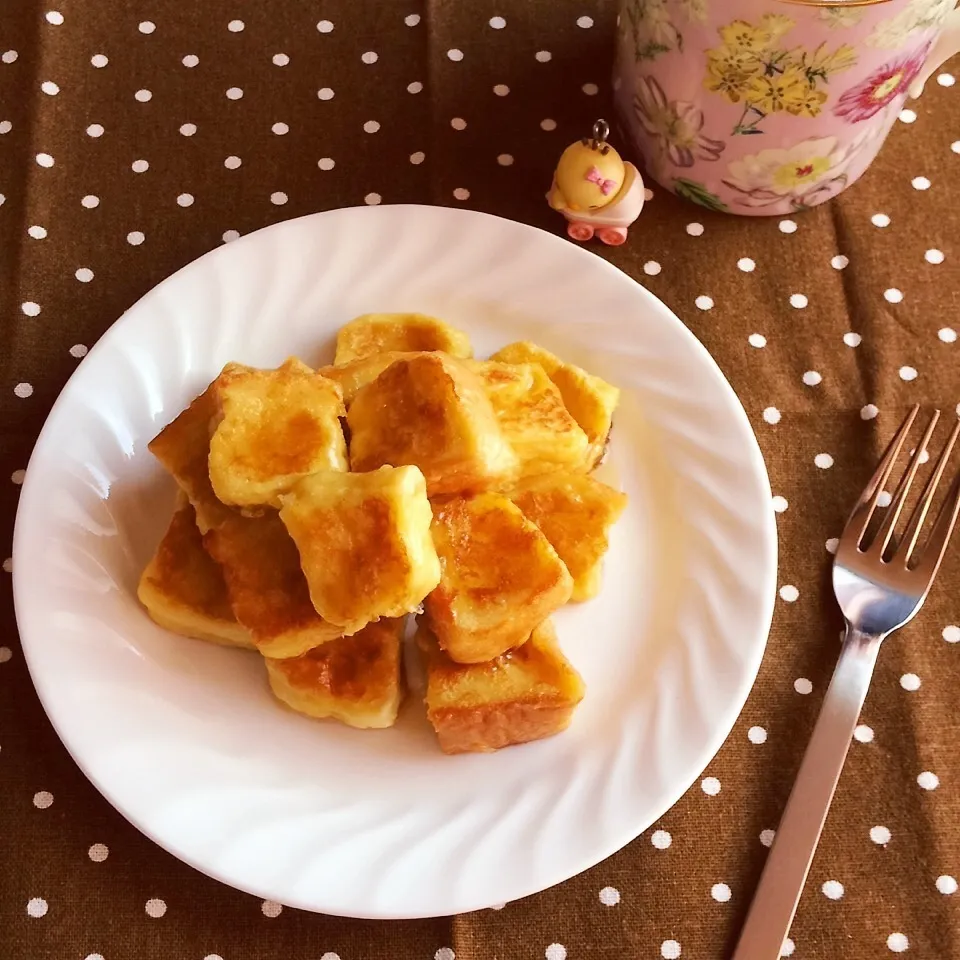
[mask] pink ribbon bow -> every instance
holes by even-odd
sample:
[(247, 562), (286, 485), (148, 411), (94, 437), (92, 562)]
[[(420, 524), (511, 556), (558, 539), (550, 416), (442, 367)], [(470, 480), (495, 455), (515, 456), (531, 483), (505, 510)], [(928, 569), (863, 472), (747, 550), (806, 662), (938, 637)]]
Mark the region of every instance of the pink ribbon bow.
[(585, 175), (585, 180), (594, 183), (598, 185), (602, 194), (606, 196), (612, 192), (616, 188), (617, 184), (614, 180), (603, 178), (596, 166), (592, 166)]

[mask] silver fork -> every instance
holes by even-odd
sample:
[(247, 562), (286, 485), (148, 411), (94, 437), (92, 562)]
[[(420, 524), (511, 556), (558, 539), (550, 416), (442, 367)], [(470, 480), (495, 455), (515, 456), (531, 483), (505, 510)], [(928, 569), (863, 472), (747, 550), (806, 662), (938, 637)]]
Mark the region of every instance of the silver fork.
[(879, 498), (891, 474), (920, 408), (915, 405), (899, 429), (847, 521), (833, 564), (834, 591), (847, 625), (839, 659), (740, 936), (733, 960), (777, 960), (790, 928), (870, 682), (882, 639), (911, 620), (925, 599), (938, 570), (960, 511), (960, 470), (954, 478), (924, 547), (917, 551), (919, 536), (960, 431), (960, 419), (954, 426), (899, 540), (893, 536), (916, 473), (939, 417), (939, 410), (933, 413), (913, 453), (888, 510), (873, 538), (865, 538)]

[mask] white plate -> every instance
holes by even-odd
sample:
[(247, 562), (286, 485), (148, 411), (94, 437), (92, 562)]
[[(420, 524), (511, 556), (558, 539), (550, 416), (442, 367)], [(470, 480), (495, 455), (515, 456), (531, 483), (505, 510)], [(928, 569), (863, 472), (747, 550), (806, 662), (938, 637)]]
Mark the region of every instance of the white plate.
[[(705, 350), (660, 301), (610, 264), (573, 244), (527, 226), (467, 211), (417, 206), (380, 206), (323, 213), (275, 225), (213, 251), (157, 286), (108, 331), (72, 376), (45, 425), (27, 470), (15, 531), (14, 584), (16, 607), (27, 662), (47, 714), (79, 766), (113, 805), (157, 844), (212, 877), (252, 894), (304, 909), (355, 917), (398, 918), (454, 914), (517, 899), (562, 881), (613, 854), (661, 816), (695, 780), (731, 730), (759, 668), (775, 592), (775, 526), (763, 460), (740, 403)], [(136, 602), (135, 585), (168, 519), (174, 488), (145, 445), (230, 360), (271, 366), (296, 353), (309, 363), (328, 360), (337, 327), (361, 312), (400, 310), (433, 313), (468, 331), (479, 356), (515, 339), (531, 339), (624, 388), (613, 432), (610, 467), (631, 501), (613, 534), (601, 596), (555, 617), (563, 648), (583, 675), (589, 691), (569, 730), (556, 738), (483, 756), (441, 755), (416, 695), (408, 699), (396, 728), (368, 733), (299, 717), (272, 701), (258, 656), (173, 636), (153, 625)]]

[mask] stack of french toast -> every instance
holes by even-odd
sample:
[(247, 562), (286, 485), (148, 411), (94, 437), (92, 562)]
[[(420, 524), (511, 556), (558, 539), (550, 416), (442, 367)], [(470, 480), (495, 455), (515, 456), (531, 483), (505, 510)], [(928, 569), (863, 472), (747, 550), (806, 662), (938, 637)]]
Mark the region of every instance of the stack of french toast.
[(475, 360), (467, 337), (438, 319), (418, 314), (369, 314), (352, 321), (339, 330), (334, 364), (315, 370), (293, 357), (274, 370), (228, 363), (208, 388), (153, 439), (148, 447), (178, 484), (178, 499), (168, 529), (140, 580), (138, 596), (157, 624), (179, 634), (260, 652), (273, 694), (297, 712), (366, 729), (392, 726), (406, 689), (402, 651), (409, 615), (416, 615), (415, 644), (426, 668), (426, 712), (445, 753), (484, 752), (553, 735), (566, 728), (585, 691), (582, 680), (560, 649), (549, 617), (561, 606), (597, 595), (609, 530), (625, 507), (626, 497), (590, 475), (605, 454), (619, 390), (529, 342), (512, 343), (486, 361)]

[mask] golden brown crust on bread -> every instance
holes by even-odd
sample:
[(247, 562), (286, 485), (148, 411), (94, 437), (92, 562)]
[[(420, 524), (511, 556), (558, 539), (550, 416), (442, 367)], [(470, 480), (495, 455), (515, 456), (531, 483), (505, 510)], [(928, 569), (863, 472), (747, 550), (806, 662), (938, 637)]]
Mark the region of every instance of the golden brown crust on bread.
[(416, 313), (374, 313), (360, 316), (344, 325), (337, 335), (335, 362), (337, 366), (392, 351), (442, 351), (455, 357), (471, 357), (473, 352), (466, 334), (433, 317)]

